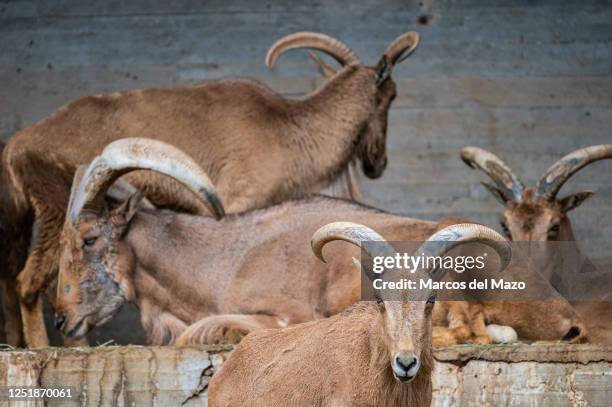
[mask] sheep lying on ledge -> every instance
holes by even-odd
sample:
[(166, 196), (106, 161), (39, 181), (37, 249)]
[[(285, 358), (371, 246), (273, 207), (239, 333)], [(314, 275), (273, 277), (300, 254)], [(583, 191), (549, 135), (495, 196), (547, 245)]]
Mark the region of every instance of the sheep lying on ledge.
[[(461, 150), (461, 157), (468, 166), (482, 170), (493, 181), (494, 185), (483, 182), (488, 191), (504, 206), (500, 214), (501, 227), (509, 239), (515, 241), (533, 241), (536, 246), (547, 241), (576, 241), (568, 212), (576, 208), (593, 195), (593, 191), (582, 191), (559, 198), (558, 194), (565, 183), (575, 174), (584, 168), (599, 161), (612, 158), (612, 144), (590, 146), (575, 150), (561, 158), (547, 169), (533, 188), (526, 188), (517, 175), (495, 154), (477, 147), (467, 147)], [(609, 273), (582, 273), (578, 271), (564, 275), (557, 271), (567, 269), (562, 263), (556, 250), (550, 250), (547, 258), (540, 261), (547, 266), (539, 271), (561, 293), (572, 299), (582, 299), (572, 303), (583, 317), (589, 333), (588, 338), (591, 342), (602, 344), (612, 343), (612, 301), (606, 300), (610, 293), (612, 279)]]
[[(257, 329), (288, 326), (338, 314), (360, 298), (360, 275), (353, 267), (351, 257), (359, 256), (357, 248), (343, 244), (330, 255), (328, 264), (320, 263), (310, 251), (309, 242), (314, 230), (336, 220), (361, 221), (378, 230), (390, 241), (421, 241), (446, 225), (395, 215), (344, 200), (322, 197), (293, 201), (263, 209), (230, 216), (220, 220), (163, 210), (140, 208), (141, 193), (133, 195), (116, 209), (107, 208), (102, 197), (118, 177), (138, 168), (154, 170), (179, 179), (200, 197), (203, 204), (219, 201), (205, 173), (186, 155), (170, 145), (149, 139), (124, 139), (111, 143), (83, 174), (76, 177), (60, 245), (60, 270), (56, 303), (56, 327), (74, 340), (113, 317), (125, 302), (131, 301), (137, 305), (149, 341), (154, 344), (237, 342), (244, 334)], [(498, 318), (507, 316), (528, 340), (558, 340), (566, 335), (569, 327), (581, 325), (570, 305), (556, 294), (548, 282), (537, 281), (537, 273), (524, 272), (520, 277), (558, 300), (554, 303), (533, 301), (521, 304), (499, 302), (493, 305), (460, 301), (440, 302), (434, 317), (437, 325), (435, 343), (441, 346), (471, 341), (490, 343), (484, 323), (499, 323)], [(533, 324), (526, 316), (537, 314), (542, 324)]]
[[(415, 299), (414, 293), (404, 290), (400, 301), (359, 302), (337, 316), (284, 329), (258, 331), (248, 335), (212, 379), (209, 386), (209, 406), (214, 407), (237, 406), (412, 406), (430, 406), (432, 395), (432, 315), (435, 299), (435, 292), (423, 293), (423, 299)], [(491, 246), (499, 254), (502, 265), (509, 263), (512, 250), (504, 238), (489, 228), (472, 224), (461, 224), (448, 227), (431, 236), (427, 242), (448, 241), (447, 245), (437, 245), (437, 252), (428, 251), (432, 255), (441, 255), (459, 244), (477, 241)], [(344, 240), (360, 246), (362, 241), (385, 241), (378, 233), (362, 225), (339, 222), (327, 225), (317, 231), (313, 237), (313, 249), (320, 257), (322, 245), (333, 240)], [(426, 279), (438, 270), (420, 268), (415, 274)], [(389, 244), (376, 249), (389, 254), (395, 252)]]

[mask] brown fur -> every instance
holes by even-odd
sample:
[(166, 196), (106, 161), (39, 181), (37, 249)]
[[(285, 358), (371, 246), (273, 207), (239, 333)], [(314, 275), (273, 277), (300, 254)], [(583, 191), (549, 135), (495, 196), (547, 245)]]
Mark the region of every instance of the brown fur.
[[(217, 187), (229, 214), (268, 205), (321, 190), (345, 171), (350, 160), (356, 158), (361, 160), (366, 175), (374, 178), (381, 175), (386, 165), (385, 145), (388, 109), (395, 95), (395, 83), (389, 78), (377, 87), (374, 67), (353, 65), (344, 68), (317, 90), (302, 100), (286, 100), (258, 82), (243, 80), (228, 80), (208, 82), (198, 86), (169, 89), (152, 89), (117, 92), (109, 95), (84, 97), (63, 107), (46, 119), (16, 134), (8, 145), (3, 164), (10, 175), (19, 222), (32, 211), (41, 225), (35, 246), (19, 278), (20, 294), (27, 342), (34, 346), (47, 344), (41, 314), (40, 292), (54, 276), (58, 237), (63, 221), (70, 183), (76, 167), (88, 162), (113, 140), (128, 137), (147, 137), (168, 142), (188, 152), (203, 167)], [(131, 176), (132, 183), (142, 189), (156, 205), (196, 211), (194, 200), (173, 182), (155, 175), (141, 173)]]
[[(519, 242), (539, 242), (576, 241), (568, 213), (590, 197), (593, 193), (588, 191), (571, 194), (562, 198), (553, 197), (552, 199), (538, 195), (534, 189), (530, 188), (524, 189), (520, 200), (511, 199), (496, 191), (496, 187), (489, 186), (489, 190), (501, 201), (504, 207), (500, 215), (500, 221), (502, 228), (509, 239)], [(609, 301), (576, 301), (572, 302), (579, 308), (579, 312), (583, 317), (588, 334), (587, 339), (591, 342), (602, 344), (612, 343), (612, 314)], [(550, 258), (541, 261), (549, 266), (541, 270), (542, 275), (554, 284), (559, 291), (563, 292), (567, 289), (577, 290), (578, 286), (583, 285), (588, 289), (593, 298), (597, 298), (596, 290), (610, 290), (610, 279), (599, 283), (593, 283), (584, 275), (569, 276), (577, 279), (577, 281), (556, 281), (568, 276), (555, 276), (556, 253)], [(581, 335), (577, 340), (583, 339)]]
[[(507, 201), (501, 215), (501, 221), (504, 230), (508, 237), (515, 241), (550, 241), (573, 240), (573, 232), (566, 212), (558, 200), (550, 201), (534, 194), (533, 189), (525, 189), (523, 196), (523, 200), (519, 202), (511, 200)], [(558, 228), (554, 228), (555, 224)]]
[[(204, 337), (214, 340), (201, 332), (221, 332), (218, 317), (214, 322), (217, 327), (208, 329), (200, 320), (214, 315), (245, 314), (254, 317), (253, 326), (260, 326), (266, 318), (289, 325), (327, 317), (339, 313), (360, 298), (360, 277), (350, 258), (360, 256), (358, 249), (340, 242), (330, 243), (328, 263), (323, 265), (312, 253), (309, 242), (313, 233), (324, 224), (338, 220), (360, 222), (379, 231), (390, 241), (416, 241), (424, 239), (444, 225), (457, 222), (436, 223), (398, 216), (339, 199), (318, 197), (309, 200), (293, 201), (261, 210), (230, 216), (220, 221), (166, 211), (141, 210), (133, 214), (122, 213), (130, 204), (116, 210), (82, 218), (75, 229), (68, 223), (62, 234), (57, 312), (65, 316), (63, 331), (78, 337), (117, 311), (124, 301), (134, 301), (141, 311), (143, 324), (152, 344), (171, 343), (186, 327), (199, 321), (198, 327), (191, 328), (192, 338), (181, 336), (180, 343), (193, 343)], [(538, 315), (547, 322), (522, 324), (518, 314), (514, 325), (532, 337), (560, 339), (577, 317), (568, 303), (561, 300), (557, 306), (535, 302), (527, 309), (513, 310), (510, 306), (505, 312), (525, 312)], [(158, 327), (166, 324), (158, 315), (170, 314), (182, 323), (167, 329)], [(548, 282), (537, 281), (534, 276), (532, 284), (538, 284), (554, 298), (558, 297)], [(98, 236), (94, 246), (82, 248), (84, 238)], [(496, 314), (490, 314), (486, 322), (496, 324)], [(81, 329), (76, 336), (73, 331), (80, 323)], [(438, 324), (445, 325), (446, 313)], [(98, 297), (89, 297), (90, 291)]]
[(608, 345), (612, 343), (612, 301), (577, 301), (573, 303), (578, 313), (584, 316), (585, 321), (589, 331), (588, 338), (588, 342), (600, 345)]
[[(429, 406), (432, 398), (431, 372), (434, 366), (431, 345), (431, 309), (422, 302), (398, 303), (380, 306), (372, 302), (362, 302), (354, 305), (342, 313), (333, 317), (284, 329), (258, 331), (247, 336), (211, 380), (209, 387), (209, 403), (210, 407), (233, 406), (316, 406), (320, 405), (341, 406)], [(415, 379), (408, 383), (403, 383), (394, 378), (390, 363), (391, 357), (403, 341), (405, 347), (417, 355), (421, 364)], [(395, 321), (410, 321), (410, 332), (407, 338), (400, 333), (402, 324), (389, 324), (390, 317)]]
[[(443, 347), (470, 342), (480, 344), (490, 344), (491, 340), (486, 331), (486, 325), (490, 323), (510, 326), (514, 328), (521, 339), (533, 341), (555, 341), (560, 339), (573, 327), (579, 327), (581, 334), (571, 339), (573, 343), (583, 341), (588, 330), (581, 319), (566, 300), (552, 287), (547, 279), (539, 273), (532, 273), (527, 270), (516, 270), (512, 269), (505, 272), (510, 281), (525, 281), (533, 293), (538, 292), (543, 300), (515, 301), (437, 301), (434, 324), (439, 326), (434, 329), (434, 347)], [(463, 222), (461, 218), (449, 217), (442, 220), (438, 223), (438, 229)]]
[[(26, 212), (23, 216), (19, 216), (14, 202), (10, 194), (9, 179), (0, 165), (0, 301), (2, 318), (0, 319), (2, 323), (0, 339), (0, 343), (7, 343), (14, 346), (22, 345), (22, 328), (16, 282), (16, 278), (25, 263), (29, 245), (29, 238), (33, 220), (30, 212)], [(0, 141), (0, 154), (4, 154), (4, 143)]]

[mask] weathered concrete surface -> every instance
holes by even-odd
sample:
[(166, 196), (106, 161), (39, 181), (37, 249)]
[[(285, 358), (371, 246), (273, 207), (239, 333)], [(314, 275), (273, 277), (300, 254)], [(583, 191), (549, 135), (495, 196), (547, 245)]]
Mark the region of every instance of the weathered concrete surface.
[[(84, 349), (51, 348), (41, 350), (0, 352), (0, 385), (21, 385), (49, 387), (72, 386), (80, 396), (70, 402), (50, 402), (49, 405), (160, 405), (206, 405), (206, 391), (211, 375), (228, 355), (231, 346), (177, 348), (167, 347), (104, 347)], [(512, 345), (508, 346), (459, 346), (435, 351), (436, 365), (434, 375), (434, 406), (608, 406), (612, 396), (612, 347), (597, 347), (590, 345)]]
[(609, 406), (612, 395), (612, 347), (601, 348), (590, 345), (513, 345), (509, 346), (461, 346), (436, 351), (436, 364), (434, 374), (434, 405), (447, 407), (488, 406), (581, 406)]
[[(228, 351), (227, 347), (217, 346), (204, 348), (122, 347), (72, 348), (49, 348), (45, 350), (0, 352), (0, 386), (5, 386), (72, 387), (77, 396), (70, 400), (49, 400), (48, 405), (126, 406), (173, 406), (188, 405), (194, 401), (197, 405), (206, 404), (206, 387), (213, 372), (220, 364), (224, 354)], [(21, 405), (44, 405), (40, 402), (27, 404), (23, 401)], [(7, 401), (0, 401), (0, 405), (7, 405)], [(11, 403), (12, 406), (20, 403)]]

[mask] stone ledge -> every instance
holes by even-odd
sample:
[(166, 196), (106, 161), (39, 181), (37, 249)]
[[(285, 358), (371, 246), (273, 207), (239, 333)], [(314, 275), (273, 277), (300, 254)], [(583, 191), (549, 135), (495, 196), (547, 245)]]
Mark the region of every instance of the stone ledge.
[[(71, 401), (54, 402), (50, 405), (207, 405), (207, 386), (212, 375), (222, 364), (233, 347), (225, 345), (181, 347), (107, 346), (88, 348), (49, 348), (29, 350), (14, 349), (0, 350), (0, 386), (6, 386), (73, 387), (79, 396)], [(465, 345), (435, 350), (434, 397), (432, 405), (450, 407), (490, 405), (524, 406), (529, 405), (580, 406), (607, 406), (612, 394), (612, 346), (550, 344), (479, 346)]]

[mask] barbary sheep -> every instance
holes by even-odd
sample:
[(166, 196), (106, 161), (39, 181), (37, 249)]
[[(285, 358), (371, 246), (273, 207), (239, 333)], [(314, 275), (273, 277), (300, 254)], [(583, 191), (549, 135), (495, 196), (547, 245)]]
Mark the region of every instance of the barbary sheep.
[[(88, 168), (84, 175), (76, 177), (60, 245), (56, 324), (63, 333), (73, 338), (80, 338), (91, 328), (110, 319), (125, 302), (131, 301), (140, 308), (142, 321), (150, 343), (158, 344), (183, 343), (208, 343), (235, 339), (245, 332), (266, 327), (279, 327), (327, 317), (338, 313), (360, 299), (360, 278), (351, 265), (351, 257), (360, 257), (355, 248), (345, 245), (334, 253), (327, 266), (317, 261), (308, 250), (308, 242), (314, 231), (322, 225), (340, 219), (363, 222), (383, 232), (386, 238), (398, 241), (421, 241), (440, 228), (441, 224), (394, 215), (345, 200), (321, 197), (292, 201), (267, 208), (229, 216), (220, 220), (162, 210), (138, 209), (140, 194), (136, 194), (118, 208), (106, 209), (101, 198), (110, 184), (126, 171), (142, 168), (144, 158), (146, 167), (173, 176), (169, 159), (193, 163), (185, 154), (166, 144), (145, 139), (124, 139), (112, 143)], [(565, 336), (570, 328), (581, 324), (570, 305), (556, 294), (548, 282), (537, 281), (535, 272), (525, 277), (558, 300), (552, 303), (524, 303), (486, 309), (486, 322), (495, 323), (499, 313), (514, 315), (515, 323), (532, 338), (557, 340)], [(204, 174), (189, 164), (190, 171), (184, 171), (181, 177), (209, 184)], [(522, 315), (540, 315), (541, 322), (534, 324), (530, 321), (522, 326)], [(211, 184), (206, 193), (200, 199), (216, 201)], [(480, 332), (486, 331), (483, 318)]]
[[(576, 150), (564, 156), (546, 170), (534, 188), (526, 188), (518, 177), (514, 173), (499, 157), (488, 151), (475, 147), (466, 147), (461, 152), (461, 157), (466, 164), (472, 168), (478, 168), (490, 177), (494, 184), (482, 183), (504, 207), (500, 217), (501, 227), (509, 239), (519, 242), (532, 242), (544, 256), (540, 263), (548, 266), (539, 270), (553, 285), (557, 290), (568, 295), (579, 313), (583, 315), (589, 334), (589, 341), (597, 343), (612, 343), (612, 304), (609, 300), (612, 287), (612, 280), (609, 273), (579, 273), (580, 270), (570, 270), (558, 264), (561, 247), (554, 244), (547, 245), (543, 242), (574, 242), (575, 238), (568, 213), (594, 194), (591, 190), (570, 194), (562, 198), (557, 197), (558, 193), (571, 176), (583, 168), (600, 160), (612, 158), (612, 145), (595, 145)], [(582, 290), (588, 292), (578, 292), (578, 286), (583, 286)]]
[[(427, 407), (431, 405), (433, 360), (432, 343), (432, 316), (435, 299), (435, 291), (415, 293), (404, 289), (400, 300), (384, 300), (359, 302), (336, 316), (283, 329), (258, 331), (248, 335), (213, 377), (209, 385), (209, 403), (211, 407), (234, 406), (392, 406)], [(436, 245), (436, 250), (427, 250), (432, 255), (442, 256), (454, 246), (476, 241), (491, 245), (502, 260), (502, 266), (510, 261), (511, 248), (501, 235), (486, 227), (472, 224), (460, 224), (447, 227), (432, 235), (416, 253), (423, 251), (429, 242), (447, 242), (451, 245)], [(393, 246), (369, 248), (362, 241), (384, 242), (384, 238), (373, 230), (362, 225), (338, 221), (324, 226), (313, 235), (313, 249), (320, 258), (322, 246), (331, 240), (344, 240), (362, 247), (372, 257), (381, 253), (370, 252), (378, 249), (385, 255), (394, 254)], [(436, 270), (421, 267), (414, 275), (424, 279), (429, 278)]]
[[(55, 277), (59, 234), (63, 223), (71, 185), (76, 168), (91, 161), (110, 142), (121, 138), (145, 135), (149, 138), (169, 142), (190, 153), (212, 178), (229, 214), (265, 206), (321, 190), (345, 171), (350, 160), (359, 159), (366, 175), (374, 179), (383, 173), (387, 161), (385, 149), (388, 111), (396, 93), (396, 86), (391, 77), (392, 68), (416, 48), (419, 38), (415, 32), (403, 34), (391, 43), (375, 66), (364, 66), (353, 51), (341, 42), (324, 34), (301, 32), (284, 37), (272, 46), (266, 59), (270, 68), (285, 51), (296, 48), (307, 48), (327, 53), (344, 66), (319, 88), (301, 100), (287, 100), (260, 83), (244, 80), (220, 80), (189, 87), (135, 90), (82, 98), (66, 105), (49, 117), (19, 132), (9, 141), (2, 162), (10, 178), (11, 192), (17, 206), (14, 221), (20, 223), (34, 212), (38, 226), (35, 244), (19, 278), (19, 294), (26, 341), (30, 346), (42, 346), (48, 343), (42, 319), (41, 291)], [(132, 174), (131, 182), (140, 189), (157, 205), (197, 212), (205, 210), (174, 182), (148, 173)], [(214, 206), (213, 215), (222, 216), (219, 206)]]

